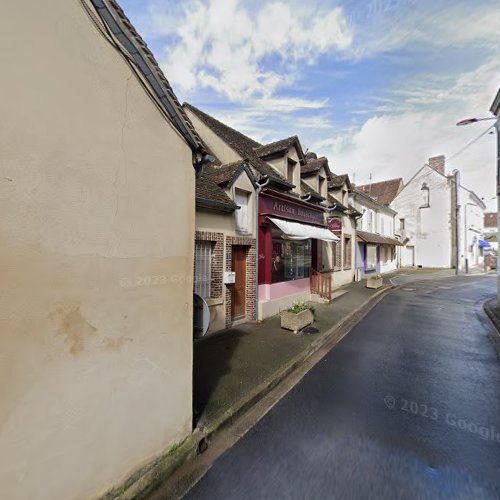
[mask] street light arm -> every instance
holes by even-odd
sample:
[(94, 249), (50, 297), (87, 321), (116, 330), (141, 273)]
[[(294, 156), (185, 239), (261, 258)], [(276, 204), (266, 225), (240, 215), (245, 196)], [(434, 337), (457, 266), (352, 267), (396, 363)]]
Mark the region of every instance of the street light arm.
[(455, 124), (458, 126), (462, 126), (467, 125), (481, 121), (493, 120), (497, 120), (495, 116), (492, 117), (474, 118), (470, 118), (464, 119)]

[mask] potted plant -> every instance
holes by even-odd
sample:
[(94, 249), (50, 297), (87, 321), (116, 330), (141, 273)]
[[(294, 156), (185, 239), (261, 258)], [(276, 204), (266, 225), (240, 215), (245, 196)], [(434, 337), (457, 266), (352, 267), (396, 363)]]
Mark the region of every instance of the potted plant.
[(372, 276), (368, 277), (366, 285), (367, 288), (375, 289), (380, 288), (383, 284), (383, 279), (381, 275), (377, 274)]
[(292, 331), (297, 334), (303, 328), (314, 322), (314, 307), (301, 301), (293, 303), (291, 307), (286, 310), (280, 312), (281, 322), (281, 327)]

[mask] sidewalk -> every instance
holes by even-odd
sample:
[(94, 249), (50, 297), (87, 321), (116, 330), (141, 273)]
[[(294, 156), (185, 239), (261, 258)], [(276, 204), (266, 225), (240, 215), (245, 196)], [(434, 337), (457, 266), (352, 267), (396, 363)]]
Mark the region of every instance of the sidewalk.
[(196, 341), (194, 345), (194, 423), (208, 435), (215, 431), (250, 406), (290, 372), (309, 355), (337, 335), (342, 335), (338, 327), (347, 321), (373, 300), (391, 288), (388, 279), (384, 279), (385, 286), (377, 290), (365, 288), (366, 280), (346, 285), (338, 289), (347, 292), (329, 304), (315, 304), (316, 309), (314, 327), (318, 329), (318, 334), (295, 334), (281, 328), (279, 316), (275, 316), (258, 323), (247, 323), (228, 329), (206, 338)]

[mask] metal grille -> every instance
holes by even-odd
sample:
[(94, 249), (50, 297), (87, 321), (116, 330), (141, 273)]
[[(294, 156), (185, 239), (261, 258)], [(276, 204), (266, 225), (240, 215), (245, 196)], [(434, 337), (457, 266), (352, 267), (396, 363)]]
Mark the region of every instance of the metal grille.
[(212, 250), (212, 242), (208, 241), (195, 241), (195, 269), (194, 292), (204, 298), (209, 298), (211, 295), (211, 272)]
[(345, 267), (350, 268), (352, 264), (352, 253), (351, 238), (346, 237), (344, 241), (345, 243), (344, 259)]

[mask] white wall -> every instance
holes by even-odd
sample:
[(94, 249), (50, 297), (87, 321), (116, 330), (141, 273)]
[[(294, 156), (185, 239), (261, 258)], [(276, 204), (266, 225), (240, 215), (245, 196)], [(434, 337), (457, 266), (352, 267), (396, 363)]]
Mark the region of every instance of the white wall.
[[(405, 218), (405, 229), (401, 235), (402, 239), (409, 238), (408, 245), (415, 246), (415, 265), (420, 265), (424, 267), (451, 267), (451, 193), (447, 178), (425, 165), (397, 196), (391, 204), (391, 208), (397, 211), (397, 228), (399, 233), (399, 219)], [(419, 208), (423, 205), (422, 188), (424, 182), (429, 188), (430, 208)]]

